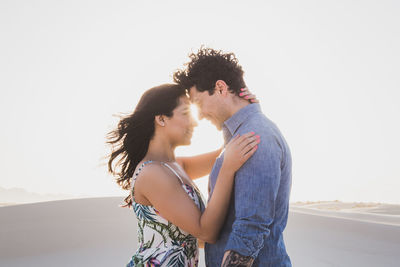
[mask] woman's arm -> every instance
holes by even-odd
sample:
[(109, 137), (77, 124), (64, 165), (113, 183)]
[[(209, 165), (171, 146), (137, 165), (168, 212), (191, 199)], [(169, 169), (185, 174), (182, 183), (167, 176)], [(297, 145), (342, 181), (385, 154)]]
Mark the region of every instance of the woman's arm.
[(180, 157), (176, 158), (176, 162), (181, 166), (192, 180), (202, 177), (210, 173), (217, 157), (218, 157), (222, 150), (221, 148), (214, 151), (190, 157)]
[(220, 170), (214, 192), (204, 212), (201, 212), (183, 189), (178, 179), (174, 176), (172, 172), (162, 165), (152, 164), (143, 169), (135, 184), (135, 195), (139, 193), (147, 199), (160, 213), (162, 217), (196, 237), (204, 241), (211, 243), (215, 242), (226, 215), (234, 181), (234, 174), (256, 151), (259, 140), (251, 133), (233, 139), (226, 147), (224, 161)]

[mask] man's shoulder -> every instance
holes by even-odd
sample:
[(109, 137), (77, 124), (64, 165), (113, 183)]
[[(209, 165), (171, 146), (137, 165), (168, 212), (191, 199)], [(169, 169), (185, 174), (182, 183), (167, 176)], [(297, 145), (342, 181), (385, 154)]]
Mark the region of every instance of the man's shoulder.
[(256, 134), (269, 135), (273, 135), (275, 131), (276, 127), (276, 125), (264, 114), (260, 112), (256, 112), (258, 113), (253, 113), (248, 116), (239, 127), (237, 131), (237, 133), (242, 134), (252, 131), (256, 132)]
[(274, 122), (270, 120), (267, 116), (260, 112), (250, 115), (238, 128), (236, 133), (241, 135), (250, 132), (255, 132), (255, 134), (260, 136), (263, 142), (259, 146), (259, 150), (262, 151), (266, 149), (270, 149), (275, 148), (279, 151), (286, 148), (287, 146), (285, 139), (281, 132)]

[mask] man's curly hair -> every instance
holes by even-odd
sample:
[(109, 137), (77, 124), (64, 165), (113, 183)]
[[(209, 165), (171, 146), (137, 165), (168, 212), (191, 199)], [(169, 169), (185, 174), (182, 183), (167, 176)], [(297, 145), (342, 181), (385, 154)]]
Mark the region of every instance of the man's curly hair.
[(240, 89), (246, 87), (243, 77), (244, 72), (239, 64), (237, 59), (234, 53), (224, 53), (220, 50), (216, 50), (209, 48), (201, 47), (196, 54), (194, 53), (189, 54), (190, 61), (184, 65), (187, 68), (178, 70), (173, 74), (173, 78), (176, 83), (187, 89), (191, 88), (192, 86), (196, 86), (197, 90), (201, 92), (208, 91), (209, 95), (213, 94), (215, 90), (215, 84), (217, 80), (223, 80), (229, 87), (229, 91), (237, 95), (241, 92)]

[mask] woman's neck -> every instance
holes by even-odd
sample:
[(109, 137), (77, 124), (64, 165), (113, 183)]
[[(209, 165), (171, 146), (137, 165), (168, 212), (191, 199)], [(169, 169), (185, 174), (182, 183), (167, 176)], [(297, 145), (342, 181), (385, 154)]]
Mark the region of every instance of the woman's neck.
[(170, 162), (174, 162), (175, 160), (175, 156), (174, 152), (175, 148), (166, 140), (162, 140), (162, 138), (155, 137), (150, 141), (148, 150), (143, 160), (145, 161), (150, 160), (157, 161)]

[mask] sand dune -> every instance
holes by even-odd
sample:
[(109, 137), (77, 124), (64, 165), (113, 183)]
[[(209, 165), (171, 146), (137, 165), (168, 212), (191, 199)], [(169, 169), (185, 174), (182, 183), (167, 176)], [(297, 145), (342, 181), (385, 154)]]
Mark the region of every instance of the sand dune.
[[(86, 266), (124, 266), (136, 249), (136, 222), (131, 210), (119, 208), (122, 198), (91, 198), (0, 207), (0, 266), (14, 267), (19, 266)], [(350, 211), (353, 207), (343, 207), (333, 210), (326, 207), (333, 207), (326, 204), (310, 206), (299, 204), (293, 205), (285, 235), (286, 244), (294, 266), (305, 267), (314, 266), (318, 267), (331, 266), (399, 266), (400, 258), (400, 224), (396, 225), (399, 219), (395, 212), (398, 207), (372, 206), (370, 212)], [(361, 217), (365, 215), (384, 215), (386, 221), (378, 223), (375, 217)]]
[(312, 210), (307, 212), (304, 208), (300, 213), (296, 208), (292, 207), (292, 211), (290, 212), (288, 225), (285, 232), (285, 238), (289, 254), (292, 258), (293, 266), (314, 266), (319, 267), (332, 266), (349, 267), (353, 266), (380, 267), (390, 267), (400, 266), (400, 226), (364, 221), (362, 217), (358, 217), (359, 214), (343, 214), (349, 217), (341, 217), (337, 214), (333, 215), (322, 211), (318, 214)]
[(121, 202), (121, 198), (93, 198), (89, 199), (82, 199), (46, 202), (2, 207), (0, 209), (0, 229), (1, 233), (0, 250), (0, 266), (116, 266), (124, 266), (129, 260), (130, 256), (136, 249), (136, 222), (131, 210), (119, 208), (118, 206)]
[(300, 203), (291, 204), (291, 211), (293, 212), (314, 215), (352, 220), (362, 222), (366, 222), (390, 225), (396, 226), (400, 226), (400, 205), (373, 203), (345, 203), (332, 201), (334, 202), (320, 202), (308, 204)]
[[(0, 206), (8, 205), (10, 203), (32, 203), (37, 202), (50, 201), (61, 200), (78, 198), (78, 196), (69, 195), (65, 194), (41, 194), (30, 192), (22, 188), (6, 188), (0, 187)], [(85, 196), (80, 196), (83, 197)]]

